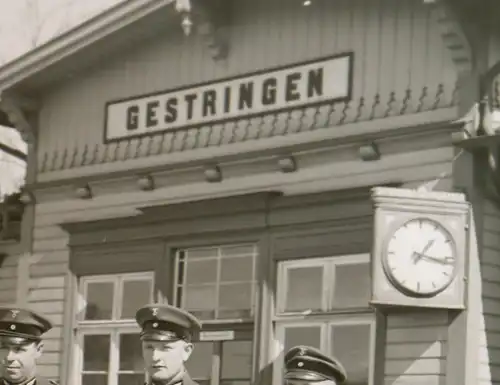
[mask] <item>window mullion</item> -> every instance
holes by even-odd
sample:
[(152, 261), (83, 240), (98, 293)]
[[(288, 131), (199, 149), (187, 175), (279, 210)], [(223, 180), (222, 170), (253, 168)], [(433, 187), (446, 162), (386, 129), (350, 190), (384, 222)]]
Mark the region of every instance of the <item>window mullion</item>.
[(215, 341), (214, 343), (213, 341), (214, 347), (212, 358), (212, 374), (211, 378), (210, 385), (220, 385), (221, 372), (222, 348), (222, 342), (220, 341)]
[(250, 314), (254, 316), (257, 312), (256, 313), (257, 301), (257, 281), (256, 277), (257, 277), (256, 271), (257, 267), (257, 251), (255, 245), (254, 248), (252, 258), (252, 265), (251, 286), (251, 300), (250, 302), (251, 310)]
[(114, 286), (113, 307), (113, 311), (112, 320), (116, 320), (120, 319), (121, 307), (123, 291), (123, 277), (119, 276), (118, 275), (115, 279)]
[(222, 255), (222, 251), (220, 247), (218, 248), (217, 259), (217, 265), (216, 280), (215, 285), (216, 283), (216, 288), (215, 293), (216, 291), (215, 306), (215, 319), (219, 319), (219, 305), (220, 287), (221, 275)]
[(324, 323), (323, 323), (321, 332), (322, 338), (321, 345), (322, 343), (321, 350), (326, 353), (325, 354), (329, 355), (332, 353), (333, 329), (331, 325), (327, 322), (326, 322)]
[(111, 332), (110, 345), (110, 354), (108, 374), (108, 385), (118, 385), (119, 356), (119, 334), (117, 330)]
[(321, 306), (323, 311), (328, 311), (330, 307), (330, 303), (332, 292), (332, 288), (334, 284), (334, 273), (332, 273), (332, 264), (326, 261), (323, 265), (323, 283), (322, 298), (322, 302)]

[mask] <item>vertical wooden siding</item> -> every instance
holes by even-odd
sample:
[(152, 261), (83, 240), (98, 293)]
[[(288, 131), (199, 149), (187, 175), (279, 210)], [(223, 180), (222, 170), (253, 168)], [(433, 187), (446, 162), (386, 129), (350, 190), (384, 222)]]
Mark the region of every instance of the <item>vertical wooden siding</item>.
[(72, 78), (45, 96), (42, 114), (39, 159), (40, 168), (59, 169), (87, 163), (95, 157), (107, 159), (117, 152), (119, 157), (126, 153), (143, 155), (148, 148), (169, 147), (164, 151), (178, 151), (186, 139), (184, 135), (198, 137), (195, 133), (182, 134), (175, 141), (171, 135), (163, 140), (158, 136), (152, 141), (139, 144), (138, 139), (107, 147), (102, 142), (105, 101), (221, 78), (351, 50), (355, 52), (353, 104), (346, 112), (350, 120), (367, 118), (375, 110), (378, 116), (397, 114), (406, 109), (417, 110), (422, 102), (441, 106), (452, 99), (456, 75), (450, 56), (442, 42), (439, 28), (430, 16), (429, 9), (419, 0), (317, 0), (309, 7), (303, 7), (300, 1), (278, 0), (241, 0), (234, 9), (230, 32), (230, 53), (227, 61), (213, 62), (202, 40), (196, 34), (186, 39), (177, 25), (168, 35), (130, 49), (123, 57), (109, 58), (97, 68)]
[[(64, 292), (64, 281), (68, 270), (69, 252), (67, 246), (68, 236), (57, 224), (69, 220), (86, 220), (117, 216), (120, 212), (132, 210), (131, 203), (127, 203), (133, 195), (134, 207), (153, 205), (165, 199), (153, 201), (149, 192), (124, 192), (110, 191), (109, 200), (101, 200), (102, 205), (96, 205), (90, 201), (64, 201), (41, 203), (37, 204), (36, 209), (34, 235), (34, 251), (39, 256), (36, 262), (31, 265), (29, 281), (31, 290), (29, 298), (29, 305), (44, 311), (55, 321), (56, 327), (48, 336), (49, 354), (40, 360), (40, 369), (42, 374), (52, 378), (58, 378), (61, 369), (57, 360), (61, 355), (63, 347), (62, 340), (63, 336), (62, 321), (65, 296), (72, 295)], [(432, 180), (438, 175), (444, 175), (441, 188), (450, 189), (449, 176), (451, 172), (453, 148), (446, 146), (430, 150), (421, 150), (421, 143), (416, 142), (414, 150), (403, 153), (394, 153), (384, 156), (386, 166), (381, 168), (380, 164), (359, 162), (347, 176), (341, 166), (336, 168), (338, 175), (330, 177), (344, 188), (355, 186), (362, 180), (367, 185), (373, 183), (385, 183), (400, 180), (413, 187), (425, 181)], [(417, 354), (419, 347), (417, 340), (411, 340), (414, 332), (420, 330), (424, 332), (429, 343), (435, 335), (435, 341), (441, 341), (442, 320), (439, 316), (430, 320), (422, 320), (425, 324), (416, 323), (411, 327), (406, 329), (400, 322), (389, 320), (389, 342), (394, 342), (394, 349), (408, 347), (413, 354)], [(387, 368), (388, 378), (394, 378), (404, 374), (409, 369), (414, 374), (420, 372), (429, 375), (429, 370), (435, 370), (435, 377), (440, 373), (435, 365), (425, 371), (422, 366), (410, 366), (409, 363), (414, 356), (408, 356), (404, 362), (389, 361)], [(411, 159), (411, 163), (405, 165), (404, 159)], [(263, 179), (274, 178), (267, 174)], [(406, 322), (414, 322), (409, 317)], [(436, 365), (437, 361), (428, 361)], [(243, 184), (246, 177), (241, 177)], [(78, 208), (76, 204), (84, 206)], [(393, 341), (395, 337), (399, 342)], [(72, 204), (73, 208), (67, 208)]]
[(480, 274), (482, 279), (481, 302), (482, 313), (480, 316), (479, 328), (478, 375), (478, 384), (496, 384), (500, 383), (500, 207), (489, 200), (485, 200), (483, 208), (483, 220), (482, 249), (480, 265)]

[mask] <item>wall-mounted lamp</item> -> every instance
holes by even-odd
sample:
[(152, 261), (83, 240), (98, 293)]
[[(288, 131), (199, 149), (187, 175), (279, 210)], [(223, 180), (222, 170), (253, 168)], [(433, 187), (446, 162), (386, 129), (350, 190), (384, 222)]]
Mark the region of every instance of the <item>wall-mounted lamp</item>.
[(82, 185), (84, 186), (80, 186), (75, 189), (75, 194), (81, 199), (88, 199), (92, 198), (92, 193), (91, 189), (89, 185)]
[(283, 173), (288, 173), (295, 172), (297, 169), (297, 164), (294, 157), (290, 156), (285, 156), (287, 157), (281, 157), (278, 161), (278, 165), (280, 169)]
[(34, 201), (34, 196), (31, 192), (27, 191), (23, 191), (20, 196), (19, 199), (19, 201), (25, 205), (28, 205), (33, 203)]
[(150, 175), (142, 175), (144, 176), (140, 176), (137, 180), (137, 184), (140, 189), (144, 191), (150, 191), (154, 189), (155, 187), (154, 178)]
[(192, 29), (193, 23), (191, 19), (191, 10), (192, 8), (190, 0), (177, 0), (176, 3), (175, 7), (177, 12), (181, 15), (182, 19), (181, 26), (183, 30), (185, 35), (188, 36), (190, 35)]
[(222, 173), (219, 167), (217, 166), (207, 166), (204, 171), (205, 179), (209, 182), (213, 183), (214, 182), (220, 182), (222, 179)]
[(373, 142), (368, 144), (360, 146), (359, 149), (359, 154), (360, 158), (364, 161), (375, 161), (380, 159), (381, 155), (377, 145)]

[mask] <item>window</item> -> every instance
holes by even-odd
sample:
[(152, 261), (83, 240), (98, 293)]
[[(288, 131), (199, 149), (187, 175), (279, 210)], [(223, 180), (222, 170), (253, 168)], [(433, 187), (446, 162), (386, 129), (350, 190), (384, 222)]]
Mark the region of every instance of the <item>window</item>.
[(252, 357), (253, 353), (252, 332), (247, 333), (238, 333), (234, 340), (218, 341), (202, 341), (194, 343), (194, 349), (192, 355), (186, 364), (187, 369), (193, 379), (201, 385), (250, 385), (252, 378)]
[(203, 321), (216, 321), (253, 320), (257, 288), (256, 281), (256, 271), (257, 249), (254, 244), (247, 245), (230, 245), (214, 247), (182, 249), (177, 251), (175, 299), (177, 305), (189, 311)]
[(371, 375), (369, 364), (375, 327), (374, 316), (369, 308), (370, 290), (370, 263), (368, 254), (339, 257), (306, 259), (280, 262), (278, 266), (277, 295), (275, 318), (275, 335), (278, 359), (275, 366), (274, 384), (282, 384), (283, 353), (292, 347), (298, 345), (307, 345), (315, 347), (338, 358), (347, 370), (349, 379), (349, 385), (371, 385)]
[(77, 346), (75, 354), (75, 382), (79, 385), (142, 385), (145, 380), (140, 338), (139, 337), (139, 328), (135, 321), (135, 312), (141, 307), (153, 301), (153, 273), (131, 274), (81, 277), (79, 285), (78, 308), (76, 334)]
[[(256, 302), (257, 284), (256, 279), (257, 247), (253, 244), (233, 244), (209, 247), (181, 249), (177, 251), (175, 294), (176, 304), (189, 311), (209, 325), (203, 331), (199, 341), (195, 341), (193, 353), (186, 365), (191, 377), (201, 385), (250, 385), (252, 377), (253, 339), (253, 325)], [(203, 337), (204, 331), (209, 335), (213, 332), (233, 335), (227, 339), (211, 341), (209, 337)]]

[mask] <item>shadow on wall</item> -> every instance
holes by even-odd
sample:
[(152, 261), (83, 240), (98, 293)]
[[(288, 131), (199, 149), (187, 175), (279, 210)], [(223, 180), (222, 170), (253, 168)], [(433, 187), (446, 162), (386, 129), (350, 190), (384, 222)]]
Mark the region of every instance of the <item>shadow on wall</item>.
[(378, 379), (388, 385), (395, 385), (412, 379), (421, 383), (444, 383), (446, 370), (446, 349), (448, 337), (448, 326), (452, 320), (446, 310), (420, 310), (415, 310), (388, 314), (387, 321), (384, 370), (380, 370), (385, 379)]
[(476, 229), (478, 242), (479, 258), (471, 259), (471, 275), (476, 270), (479, 274), (474, 278), (478, 285), (474, 285), (471, 276), (471, 296), (475, 297), (476, 301), (470, 301), (469, 307), (475, 306), (473, 310), (479, 318), (474, 332), (478, 332), (478, 357), (477, 380), (494, 383), (500, 382), (500, 203), (483, 197), (482, 209), (475, 213)]

